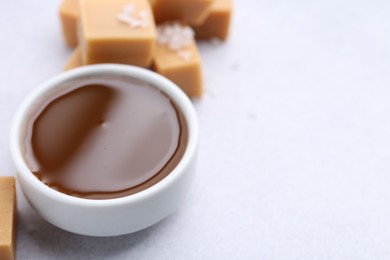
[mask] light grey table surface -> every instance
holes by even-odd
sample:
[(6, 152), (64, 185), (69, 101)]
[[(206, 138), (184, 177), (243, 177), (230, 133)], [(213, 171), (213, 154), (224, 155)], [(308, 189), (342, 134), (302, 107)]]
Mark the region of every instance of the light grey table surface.
[[(222, 44), (200, 43), (206, 92), (202, 99), (195, 103), (200, 123), (201, 143), (196, 177), (186, 204), (176, 213), (159, 224), (138, 233), (112, 238), (97, 238), (75, 235), (61, 230), (47, 223), (29, 207), (22, 193), (18, 189), (17, 259), (307, 259), (390, 259), (390, 0), (333, 0), (323, 1), (301, 0), (236, 0), (231, 35), (228, 41)], [(64, 62), (71, 51), (65, 47), (60, 32), (57, 14), (58, 1), (0, 0), (0, 175), (13, 175), (15, 170), (10, 157), (8, 146), (9, 129), (13, 114), (22, 100), (40, 83), (61, 72)]]

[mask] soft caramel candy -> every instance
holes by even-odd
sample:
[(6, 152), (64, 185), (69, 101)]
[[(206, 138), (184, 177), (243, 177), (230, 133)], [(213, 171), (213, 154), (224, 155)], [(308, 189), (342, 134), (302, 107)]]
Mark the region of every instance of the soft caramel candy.
[(15, 181), (14, 177), (0, 177), (0, 259), (5, 260), (11, 260), (15, 258), (14, 251), (14, 226), (15, 216), (14, 218), (15, 210)]
[(209, 14), (212, 4), (214, 0), (150, 0), (152, 5), (153, 10), (156, 22), (160, 23), (168, 21), (179, 21), (187, 23), (193, 25), (199, 25), (203, 23)]
[(193, 36), (193, 32), (191, 28), (182, 26), (178, 24), (168, 25), (159, 26), (158, 40), (152, 68), (158, 73), (166, 77), (175, 83), (190, 97), (200, 97), (202, 93), (201, 61)]
[(194, 32), (195, 30), (195, 35), (197, 39), (205, 39), (218, 38), (222, 40), (226, 39), (228, 35), (231, 16), (232, 10), (232, 0), (215, 0), (211, 8), (210, 14), (202, 25), (197, 26), (193, 26)]
[(200, 58), (195, 43), (177, 52), (175, 52), (164, 46), (157, 45), (156, 51), (154, 59), (153, 68), (156, 72), (166, 77), (171, 80), (176, 84), (190, 97), (200, 97), (202, 94), (202, 88), (201, 65)]
[(155, 49), (156, 31), (152, 11), (148, 0), (80, 0), (79, 37), (79, 43), (82, 61), (83, 64), (106, 63), (120, 63), (146, 67), (150, 65)]
[(65, 71), (68, 70), (78, 67), (82, 66), (83, 65), (81, 59), (81, 55), (80, 48), (78, 47), (76, 47), (66, 62), (64, 68)]
[(78, 42), (77, 37), (77, 21), (79, 14), (79, 0), (62, 0), (59, 10), (60, 19), (65, 40), (66, 44), (70, 47), (74, 47), (76, 46)]

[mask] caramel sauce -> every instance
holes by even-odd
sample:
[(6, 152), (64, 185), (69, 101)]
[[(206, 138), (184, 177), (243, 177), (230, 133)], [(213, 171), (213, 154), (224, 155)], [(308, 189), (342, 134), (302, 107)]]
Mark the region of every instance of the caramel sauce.
[(25, 141), (25, 158), (31, 170), (37, 178), (50, 187), (65, 194), (82, 198), (93, 199), (111, 199), (130, 195), (148, 188), (165, 178), (177, 165), (183, 156), (187, 144), (188, 132), (186, 124), (182, 114), (170, 98), (155, 88), (141, 81), (129, 78), (107, 77), (79, 80), (72, 83), (62, 91), (52, 94), (36, 106), (28, 123)]

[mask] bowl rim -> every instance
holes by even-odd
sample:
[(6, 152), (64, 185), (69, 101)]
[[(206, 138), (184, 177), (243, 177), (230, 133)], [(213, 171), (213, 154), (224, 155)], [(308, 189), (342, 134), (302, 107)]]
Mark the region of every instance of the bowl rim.
[[(17, 170), (17, 179), (22, 178), (34, 191), (45, 195), (58, 202), (76, 205), (99, 207), (116, 206), (131, 203), (135, 203), (156, 195), (162, 191), (167, 189), (182, 175), (186, 173), (186, 168), (191, 164), (195, 157), (198, 144), (198, 125), (196, 113), (193, 105), (191, 101), (187, 96), (176, 84), (164, 77), (152, 71), (139, 67), (129, 65), (109, 64), (98, 64), (85, 66), (63, 72), (44, 82), (39, 87), (35, 89), (26, 97), (17, 110), (12, 121), (10, 133), (10, 149), (11, 155)], [(21, 149), (21, 132), (29, 110), (36, 102), (52, 89), (72, 80), (87, 76), (102, 75), (104, 74), (125, 76), (141, 80), (161, 90), (174, 101), (176, 105), (181, 111), (187, 124), (188, 130), (188, 140), (186, 148), (182, 158), (176, 167), (163, 179), (154, 185), (137, 193), (122, 197), (109, 199), (89, 199), (76, 197), (62, 193), (51, 188), (40, 181), (30, 171), (23, 157)]]

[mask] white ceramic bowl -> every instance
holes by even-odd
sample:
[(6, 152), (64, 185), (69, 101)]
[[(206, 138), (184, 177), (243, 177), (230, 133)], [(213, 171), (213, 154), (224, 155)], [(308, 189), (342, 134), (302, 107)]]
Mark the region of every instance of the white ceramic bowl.
[[(198, 128), (196, 114), (191, 102), (185, 94), (173, 83), (167, 79), (153, 72), (141, 68), (125, 65), (102, 64), (82, 67), (61, 74), (49, 80), (36, 89), (21, 105), (14, 118), (11, 130), (10, 140), (11, 152), (17, 171), (17, 179), (25, 196), (33, 208), (45, 219), (56, 226), (68, 231), (80, 234), (94, 236), (112, 236), (130, 233), (146, 228), (158, 222), (170, 214), (181, 204), (188, 190), (194, 170), (198, 141)], [(133, 195), (119, 198), (102, 200), (93, 200), (74, 197), (61, 193), (45, 185), (34, 176), (27, 166), (22, 154), (21, 144), (23, 139), (23, 129), (26, 125), (30, 109), (36, 102), (40, 102), (46, 94), (65, 85), (64, 83), (81, 77), (98, 75), (105, 74), (126, 76), (142, 80), (161, 90), (172, 98), (184, 115), (188, 128), (188, 144), (182, 159), (174, 170), (165, 178), (153, 186)]]

